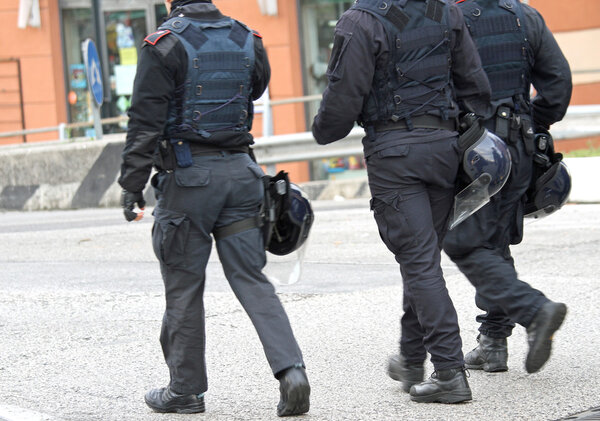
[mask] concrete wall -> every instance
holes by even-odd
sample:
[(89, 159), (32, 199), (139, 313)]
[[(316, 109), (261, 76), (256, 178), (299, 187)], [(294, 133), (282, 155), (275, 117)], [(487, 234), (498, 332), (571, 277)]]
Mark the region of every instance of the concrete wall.
[(105, 206), (118, 206), (120, 189), (116, 182), (120, 169), (120, 156), (124, 143), (122, 135), (117, 138), (100, 141), (91, 141), (67, 144), (40, 144), (25, 146), (5, 146), (0, 151), (0, 209), (16, 210), (69, 209)]

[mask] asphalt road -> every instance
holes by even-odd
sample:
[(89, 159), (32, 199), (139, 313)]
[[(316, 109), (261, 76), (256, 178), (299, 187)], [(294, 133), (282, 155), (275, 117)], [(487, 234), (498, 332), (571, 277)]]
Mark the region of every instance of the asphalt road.
[[(206, 413), (188, 416), (153, 414), (142, 401), (146, 389), (165, 385), (168, 378), (158, 339), (164, 303), (162, 282), (150, 242), (151, 215), (139, 223), (125, 223), (118, 208), (69, 211), (0, 213), (0, 420), (18, 421), (51, 420), (274, 420), (279, 384), (272, 377), (253, 328), (227, 284), (215, 253), (210, 258), (206, 296), (209, 385)], [(524, 329), (518, 326), (509, 340), (509, 372), (493, 374), (469, 371), (474, 401), (461, 405), (413, 404), (397, 383), (387, 378), (383, 369), (387, 356), (397, 348), (401, 298), (401, 280), (396, 262), (380, 240), (366, 200), (341, 202), (315, 202), (316, 218), (306, 252), (301, 280), (297, 284), (277, 287), (305, 357), (312, 389), (310, 414), (298, 418), (311, 420), (555, 420), (600, 406), (598, 352), (599, 348), (600, 296), (598, 285), (600, 237), (600, 205), (568, 205), (555, 215), (526, 226), (526, 240), (512, 250), (522, 279), (540, 289), (553, 300), (565, 302), (570, 307), (566, 322), (556, 335), (552, 358), (540, 372), (529, 376), (523, 367), (527, 347)], [(476, 345), (474, 289), (444, 255), (443, 267), (450, 293), (458, 311), (465, 353)], [(279, 261), (271, 271), (292, 263)]]

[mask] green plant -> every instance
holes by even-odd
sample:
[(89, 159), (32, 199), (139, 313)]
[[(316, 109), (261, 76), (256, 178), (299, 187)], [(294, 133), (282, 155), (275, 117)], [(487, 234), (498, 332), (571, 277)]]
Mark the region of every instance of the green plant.
[(566, 153), (563, 153), (564, 157), (570, 158), (573, 157), (587, 157), (600, 156), (600, 147), (588, 147), (590, 148), (574, 150)]

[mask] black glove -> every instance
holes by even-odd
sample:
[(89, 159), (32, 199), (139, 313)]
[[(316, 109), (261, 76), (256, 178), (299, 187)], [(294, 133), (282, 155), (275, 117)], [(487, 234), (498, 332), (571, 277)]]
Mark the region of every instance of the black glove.
[(125, 219), (129, 222), (143, 218), (143, 212), (138, 213), (133, 210), (136, 204), (142, 211), (144, 208), (146, 203), (143, 196), (143, 192), (130, 192), (123, 189), (121, 199), (121, 206), (123, 207)]

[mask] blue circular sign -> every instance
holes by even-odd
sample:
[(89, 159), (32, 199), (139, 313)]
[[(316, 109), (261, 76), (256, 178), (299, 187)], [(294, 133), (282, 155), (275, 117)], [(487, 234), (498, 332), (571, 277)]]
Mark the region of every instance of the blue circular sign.
[(88, 82), (89, 89), (97, 105), (101, 106), (103, 102), (103, 86), (101, 68), (99, 57), (94, 42), (90, 39), (86, 39), (83, 44), (83, 54)]

